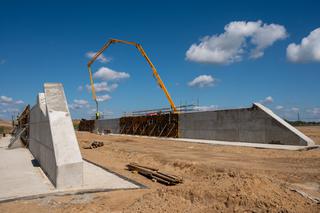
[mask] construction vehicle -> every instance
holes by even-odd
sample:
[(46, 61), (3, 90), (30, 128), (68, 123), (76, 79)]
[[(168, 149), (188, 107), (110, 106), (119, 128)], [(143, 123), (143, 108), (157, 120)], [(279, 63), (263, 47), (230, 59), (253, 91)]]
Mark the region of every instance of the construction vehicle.
[(126, 41), (117, 39), (110, 39), (93, 57), (87, 64), (90, 77), (90, 81), (92, 92), (92, 97), (96, 104), (96, 119), (99, 119), (100, 116), (99, 111), (98, 103), (95, 90), (92, 73), (91, 68), (91, 66), (95, 61), (111, 44), (116, 43), (121, 43), (135, 46), (146, 60), (150, 66), (152, 70), (154, 76), (161, 89), (162, 89), (166, 96), (170, 104), (171, 108), (171, 110), (175, 113), (179, 112), (178, 111), (169, 93), (159, 75), (155, 67), (140, 44), (133, 42)]

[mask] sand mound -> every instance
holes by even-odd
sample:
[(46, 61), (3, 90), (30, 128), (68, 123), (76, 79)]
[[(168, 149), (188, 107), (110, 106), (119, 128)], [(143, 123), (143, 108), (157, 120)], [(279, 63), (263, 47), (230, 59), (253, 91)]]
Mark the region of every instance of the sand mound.
[[(267, 212), (271, 210), (275, 212), (304, 212), (306, 208), (312, 204), (298, 194), (289, 190), (286, 185), (269, 179), (269, 178), (234, 170), (225, 170), (210, 168), (203, 165), (197, 165), (197, 167), (188, 165), (183, 167), (185, 172), (189, 178), (181, 185), (170, 187), (163, 187), (145, 195), (128, 208), (126, 212), (219, 212)], [(181, 168), (182, 163), (178, 164)], [(299, 202), (299, 207), (296, 206)]]

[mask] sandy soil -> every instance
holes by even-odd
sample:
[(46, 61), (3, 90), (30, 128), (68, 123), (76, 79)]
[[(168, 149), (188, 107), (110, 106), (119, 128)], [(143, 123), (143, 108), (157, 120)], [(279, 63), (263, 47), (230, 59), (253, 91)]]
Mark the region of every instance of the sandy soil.
[(298, 129), (303, 132), (303, 133), (307, 135), (314, 140), (315, 143), (320, 145), (320, 126), (303, 126), (299, 127), (295, 127)]
[(5, 132), (8, 133), (11, 131), (12, 127), (12, 125), (10, 121), (1, 120), (0, 118), (0, 127), (3, 127)]
[[(118, 191), (71, 196), (54, 197), (25, 201), (19, 201), (0, 204), (0, 212), (134, 212), (320, 212), (320, 205), (289, 189), (295, 188), (308, 193), (313, 196), (320, 196), (320, 149), (305, 151), (295, 151), (273, 150), (225, 146), (214, 146), (210, 145), (141, 138), (126, 136), (102, 136), (78, 131), (77, 135), (81, 148), (94, 140), (103, 141), (105, 146), (92, 150), (81, 149), (84, 158), (91, 160), (129, 178), (144, 184), (149, 189), (144, 189), (124, 191)], [(137, 174), (127, 171), (125, 165), (131, 162), (135, 162), (144, 165), (158, 168), (162, 171), (183, 177), (185, 183), (175, 186), (163, 186)], [(302, 128), (301, 130), (316, 138), (320, 136), (320, 129), (308, 128)]]

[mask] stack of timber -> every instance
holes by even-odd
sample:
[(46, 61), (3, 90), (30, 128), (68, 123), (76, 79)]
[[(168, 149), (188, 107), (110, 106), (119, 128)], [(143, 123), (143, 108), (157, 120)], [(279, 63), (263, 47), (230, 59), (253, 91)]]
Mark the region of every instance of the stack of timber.
[(93, 149), (104, 146), (104, 143), (99, 141), (94, 141), (89, 144), (89, 145), (84, 147), (84, 149)]
[(128, 170), (138, 172), (138, 173), (151, 179), (156, 182), (158, 182), (167, 185), (175, 185), (183, 182), (183, 179), (180, 177), (159, 172), (159, 170), (154, 168), (143, 166), (139, 165), (135, 163), (131, 163), (127, 165), (128, 169)]
[(78, 130), (80, 131), (84, 131), (93, 132), (95, 127), (95, 120), (91, 120), (81, 119), (81, 121), (80, 121)]

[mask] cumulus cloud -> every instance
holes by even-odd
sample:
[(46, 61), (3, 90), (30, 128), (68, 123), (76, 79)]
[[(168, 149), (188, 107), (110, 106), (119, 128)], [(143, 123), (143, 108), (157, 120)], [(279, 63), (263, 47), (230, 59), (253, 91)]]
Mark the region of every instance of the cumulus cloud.
[[(111, 61), (111, 58), (108, 58), (106, 57), (102, 54), (97, 58), (97, 62), (98, 61), (101, 63), (106, 63)], [(95, 56), (96, 52), (90, 51), (86, 53), (86, 57), (90, 59), (91, 59)]]
[(24, 101), (20, 100), (18, 100), (14, 102), (16, 103), (14, 104), (24, 104)]
[(280, 105), (276, 106), (277, 111), (278, 110), (280, 110), (284, 109), (284, 107)]
[(7, 104), (13, 103), (13, 98), (6, 96), (2, 96), (4, 95), (0, 96), (0, 103)]
[(110, 97), (107, 93), (106, 95), (98, 96), (97, 95), (97, 100), (98, 102), (102, 102), (107, 101), (111, 99), (111, 95)]
[(10, 108), (6, 110), (6, 112), (11, 113), (18, 113), (21, 111), (19, 109), (15, 108)]
[(273, 98), (270, 96), (266, 97), (265, 99), (260, 101), (261, 104), (269, 104), (274, 102)]
[(287, 38), (287, 33), (285, 27), (277, 24), (266, 24), (261, 21), (252, 22), (252, 21), (247, 22), (243, 21), (234, 21), (236, 22), (231, 22), (224, 27), (225, 32), (218, 35), (206, 36), (200, 39), (200, 43), (196, 44), (192, 44), (186, 53), (186, 59), (192, 61), (203, 63), (222, 64), (229, 64), (235, 62), (241, 61), (246, 54), (249, 54), (249, 58), (258, 58), (264, 56), (264, 50), (275, 42)]
[(9, 108), (0, 110), (1, 113), (18, 113), (20, 110), (16, 108), (10, 108), (12, 107)]
[(75, 98), (74, 103), (81, 105), (88, 105), (88, 101), (81, 99), (76, 99)]
[[(99, 83), (94, 83), (95, 91), (98, 92), (111, 92), (115, 90), (118, 86), (118, 84), (116, 83), (109, 84), (106, 82), (101, 82)], [(86, 85), (87, 90), (90, 92), (91, 90), (91, 85)]]
[(200, 88), (213, 86), (216, 81), (211, 75), (201, 75), (197, 77), (196, 78), (189, 82), (188, 83), (189, 86), (192, 87), (200, 87)]
[(311, 112), (315, 115), (320, 115), (320, 108), (316, 107), (312, 109)]
[(113, 70), (106, 67), (101, 67), (98, 71), (94, 73), (93, 77), (96, 78), (101, 79), (106, 81), (111, 80), (116, 80), (128, 78), (131, 76), (127, 73), (123, 72), (118, 72)]
[(0, 104), (2, 105), (17, 104), (22, 104), (25, 102), (21, 100), (16, 100), (16, 101), (11, 97), (6, 96), (2, 95), (1, 97), (0, 95)]
[(14, 98), (8, 96), (2, 95), (0, 97), (0, 113), (1, 113), (3, 117), (9, 118), (11, 115), (16, 114), (21, 111), (22, 104), (24, 104), (24, 101), (20, 100), (14, 100)]
[(300, 44), (298, 44), (292, 43), (288, 45), (287, 50), (287, 57), (289, 61), (297, 63), (310, 62), (320, 62), (320, 28), (316, 28), (318, 29), (313, 30), (308, 36), (303, 38)]
[(296, 112), (296, 113), (300, 111), (301, 110), (297, 107), (293, 107), (290, 109), (292, 112)]
[(89, 108), (90, 106), (88, 102), (88, 101), (81, 99), (74, 99), (72, 104), (69, 104), (69, 108), (73, 110), (76, 110), (85, 108)]
[(207, 106), (197, 106), (193, 107), (193, 110), (198, 111), (206, 111), (217, 110), (218, 108), (218, 106), (216, 105), (211, 105)]

